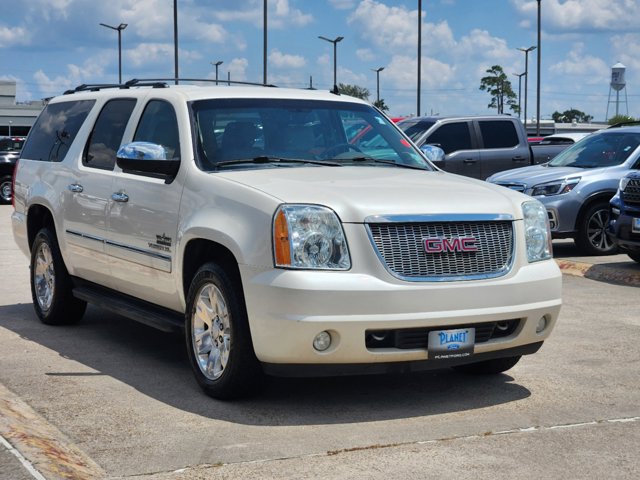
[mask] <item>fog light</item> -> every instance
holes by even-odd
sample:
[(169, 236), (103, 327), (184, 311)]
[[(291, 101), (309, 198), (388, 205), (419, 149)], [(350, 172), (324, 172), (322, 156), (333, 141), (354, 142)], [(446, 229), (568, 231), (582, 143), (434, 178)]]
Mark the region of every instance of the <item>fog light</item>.
[(547, 318), (544, 316), (538, 320), (538, 323), (536, 329), (536, 333), (541, 333), (546, 329), (547, 325)]
[(327, 331), (323, 331), (316, 335), (313, 342), (313, 346), (316, 350), (321, 352), (326, 350), (330, 347), (331, 343), (331, 335)]

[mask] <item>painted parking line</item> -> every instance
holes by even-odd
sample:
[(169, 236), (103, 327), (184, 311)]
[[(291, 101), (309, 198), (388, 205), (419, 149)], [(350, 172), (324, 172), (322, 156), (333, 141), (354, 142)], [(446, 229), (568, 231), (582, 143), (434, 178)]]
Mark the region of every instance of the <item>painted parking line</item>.
[(4, 440), (2, 444), (19, 460), (27, 471), (35, 478), (39, 480), (97, 480), (105, 477), (105, 472), (81, 450), (75, 446), (58, 430), (50, 424), (16, 395), (0, 384), (0, 438)]

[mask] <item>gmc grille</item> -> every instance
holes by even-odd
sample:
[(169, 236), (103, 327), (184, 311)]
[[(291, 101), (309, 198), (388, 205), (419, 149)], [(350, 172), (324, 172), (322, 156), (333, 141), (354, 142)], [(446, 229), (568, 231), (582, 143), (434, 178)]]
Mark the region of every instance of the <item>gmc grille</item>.
[[(367, 224), (372, 241), (379, 256), (389, 271), (398, 278), (413, 281), (439, 281), (497, 277), (506, 274), (511, 267), (514, 251), (513, 227), (511, 221), (472, 221), (403, 223), (371, 223)], [(473, 237), (478, 250), (473, 252), (455, 251), (446, 251), (439, 253), (427, 253), (424, 244), (425, 239), (430, 238), (452, 239)]]

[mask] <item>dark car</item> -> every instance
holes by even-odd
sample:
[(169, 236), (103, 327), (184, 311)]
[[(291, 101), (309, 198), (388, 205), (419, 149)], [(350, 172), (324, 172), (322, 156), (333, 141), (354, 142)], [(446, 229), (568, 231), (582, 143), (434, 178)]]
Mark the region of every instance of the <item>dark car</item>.
[(12, 179), (14, 167), (19, 157), (25, 139), (22, 137), (5, 137), (0, 139), (0, 203), (11, 203), (12, 197)]
[(618, 191), (612, 199), (610, 203), (611, 209), (609, 232), (621, 251), (628, 254), (631, 259), (640, 263), (640, 171), (634, 171), (622, 178), (620, 182)]

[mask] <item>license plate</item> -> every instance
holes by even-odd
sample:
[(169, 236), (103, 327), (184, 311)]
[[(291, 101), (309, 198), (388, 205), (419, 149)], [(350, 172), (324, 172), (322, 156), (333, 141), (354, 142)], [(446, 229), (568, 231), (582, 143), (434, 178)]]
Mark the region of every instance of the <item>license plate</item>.
[(472, 356), (474, 352), (475, 334), (475, 328), (464, 328), (462, 329), (444, 330), (430, 331), (428, 337), (428, 358), (435, 360), (463, 358)]
[(640, 218), (633, 218), (632, 221), (632, 231), (636, 233), (640, 233)]

